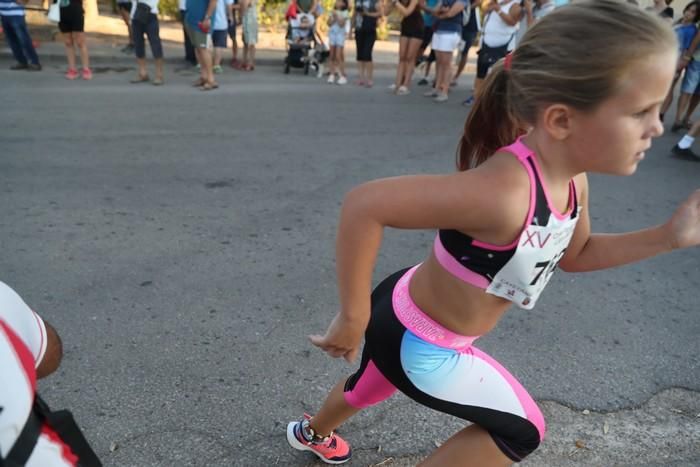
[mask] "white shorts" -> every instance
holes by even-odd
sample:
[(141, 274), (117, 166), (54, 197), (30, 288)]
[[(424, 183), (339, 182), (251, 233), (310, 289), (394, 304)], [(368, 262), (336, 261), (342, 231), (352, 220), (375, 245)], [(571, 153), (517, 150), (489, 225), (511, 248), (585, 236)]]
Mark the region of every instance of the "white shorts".
[(460, 34), (456, 32), (446, 31), (436, 31), (433, 35), (431, 45), (432, 50), (439, 52), (453, 52), (457, 47), (461, 39)]

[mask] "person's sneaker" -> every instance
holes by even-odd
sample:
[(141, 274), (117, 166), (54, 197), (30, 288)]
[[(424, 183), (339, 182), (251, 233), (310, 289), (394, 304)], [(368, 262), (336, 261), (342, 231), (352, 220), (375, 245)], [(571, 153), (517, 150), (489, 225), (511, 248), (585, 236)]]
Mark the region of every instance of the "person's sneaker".
[(346, 77), (342, 75), (341, 74), (337, 81), (337, 84), (340, 85), (344, 85), (348, 82)]
[(433, 97), (431, 98), (437, 97), (438, 93), (438, 91), (434, 89), (431, 89), (423, 94), (424, 97)]
[(27, 68), (27, 71), (40, 71), (42, 70), (42, 66), (41, 65), (37, 63), (38, 64), (29, 64)]
[(410, 94), (410, 90), (405, 86), (401, 86), (397, 89), (396, 94), (399, 95), (406, 95)]
[(329, 74), (327, 81), (328, 84), (334, 84), (335, 82), (335, 75), (331, 73), (332, 74)]
[(316, 455), (324, 462), (330, 464), (341, 464), (350, 460), (352, 453), (349, 444), (336, 434), (332, 433), (327, 438), (315, 438), (313, 431), (309, 426), (309, 421), (311, 417), (305, 413), (302, 421), (290, 422), (287, 427), (287, 440), (291, 447), (297, 450), (304, 451), (309, 451)]
[(425, 78), (421, 78), (417, 83), (418, 86), (424, 86), (428, 85), (429, 81)]
[(221, 65), (214, 65), (213, 68), (213, 72), (217, 74), (222, 73), (223, 71), (223, 69)]
[(69, 80), (74, 80), (78, 78), (80, 76), (79, 75), (78, 71), (74, 68), (69, 68), (65, 74), (65, 78)]
[(677, 143), (671, 150), (672, 154), (685, 158), (692, 158), (700, 161), (700, 155), (696, 154), (690, 147), (686, 148), (680, 148)]
[(83, 68), (81, 73), (83, 81), (84, 80), (90, 80), (93, 78), (93, 74), (90, 68)]
[(387, 90), (391, 92), (395, 92), (397, 88), (396, 85), (397, 84), (391, 83), (387, 88)]
[(435, 102), (440, 103), (448, 101), (448, 95), (445, 93), (439, 93), (435, 96), (434, 100)]
[(28, 68), (28, 64), (24, 63), (17, 63), (9, 68), (11, 69), (9, 70), (25, 70)]
[(671, 127), (670, 130), (672, 133), (676, 133), (678, 131), (682, 129), (685, 129), (685, 126), (683, 122), (674, 122)]
[(474, 102), (475, 100), (473, 95), (472, 95), (462, 102), (462, 105), (465, 106), (471, 106)]

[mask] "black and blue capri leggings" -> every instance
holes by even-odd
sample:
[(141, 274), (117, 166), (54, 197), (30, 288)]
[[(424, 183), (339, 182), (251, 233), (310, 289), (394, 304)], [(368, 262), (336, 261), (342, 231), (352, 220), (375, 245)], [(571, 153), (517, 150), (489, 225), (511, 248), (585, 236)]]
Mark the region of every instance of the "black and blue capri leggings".
[(397, 389), (420, 404), (474, 423), (487, 431), (504, 454), (515, 462), (519, 462), (538, 447), (545, 433), (545, 425), (543, 415), (532, 398), (518, 381), (501, 365), (491, 357), (472, 345), (476, 337), (455, 334), (434, 321), (417, 307), (409, 295), (409, 282), (417, 266), (396, 273), (384, 280), (372, 293), (372, 314), (365, 336), (365, 344), (359, 370), (346, 380), (344, 396), (349, 405), (360, 408), (375, 404), (390, 397)]

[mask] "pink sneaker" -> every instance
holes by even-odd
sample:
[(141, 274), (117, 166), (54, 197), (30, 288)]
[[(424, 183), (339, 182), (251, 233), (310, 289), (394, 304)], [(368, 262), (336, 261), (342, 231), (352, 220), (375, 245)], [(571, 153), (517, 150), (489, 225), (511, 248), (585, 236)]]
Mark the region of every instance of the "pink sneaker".
[(74, 80), (78, 78), (80, 76), (75, 68), (69, 68), (65, 74), (65, 78), (69, 80)]
[(90, 80), (93, 78), (93, 74), (90, 68), (83, 68), (82, 71), (82, 79), (85, 80)]
[(296, 422), (290, 422), (287, 427), (287, 439), (290, 445), (295, 449), (302, 451), (310, 451), (320, 458), (324, 462), (330, 464), (341, 464), (350, 460), (352, 453), (349, 444), (336, 434), (332, 432), (327, 438), (322, 438), (316, 437), (309, 425), (309, 421), (311, 418), (308, 414), (304, 414), (304, 418), (300, 421)]

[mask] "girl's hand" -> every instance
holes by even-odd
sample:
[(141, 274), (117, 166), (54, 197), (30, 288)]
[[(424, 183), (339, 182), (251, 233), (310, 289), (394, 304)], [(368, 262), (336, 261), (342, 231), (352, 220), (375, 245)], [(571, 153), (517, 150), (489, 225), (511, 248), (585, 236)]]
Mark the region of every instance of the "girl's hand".
[(674, 249), (685, 248), (700, 245), (700, 190), (696, 190), (689, 197), (676, 211), (668, 222), (667, 227), (669, 232), (671, 245)]
[[(361, 340), (367, 325), (367, 320), (350, 320), (342, 313), (338, 313), (333, 320), (323, 336), (317, 335), (310, 335), (309, 340), (315, 345), (327, 353), (334, 358), (344, 357), (348, 362), (352, 363), (359, 352)], [(367, 314), (367, 319), (369, 318), (369, 314)]]

